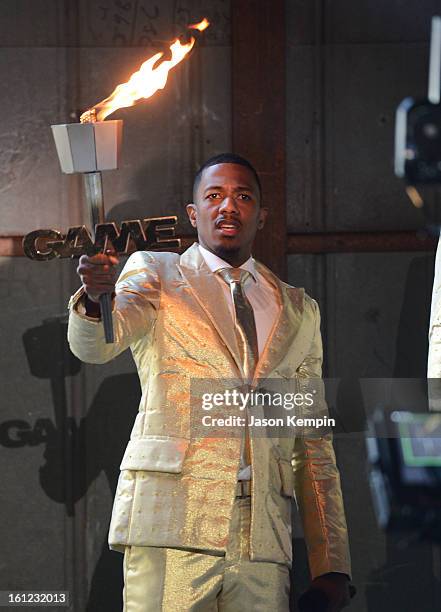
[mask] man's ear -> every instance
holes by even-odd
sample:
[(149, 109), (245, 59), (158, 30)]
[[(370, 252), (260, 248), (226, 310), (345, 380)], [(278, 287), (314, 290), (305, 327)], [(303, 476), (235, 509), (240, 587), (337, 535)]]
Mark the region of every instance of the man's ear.
[(258, 229), (262, 229), (264, 227), (265, 223), (268, 213), (268, 208), (266, 207), (261, 207), (260, 211), (259, 212), (259, 218), (257, 226)]
[(186, 205), (186, 209), (188, 216), (189, 220), (192, 226), (196, 228), (197, 226), (197, 220), (196, 222), (197, 214), (196, 207), (194, 203), (189, 203)]

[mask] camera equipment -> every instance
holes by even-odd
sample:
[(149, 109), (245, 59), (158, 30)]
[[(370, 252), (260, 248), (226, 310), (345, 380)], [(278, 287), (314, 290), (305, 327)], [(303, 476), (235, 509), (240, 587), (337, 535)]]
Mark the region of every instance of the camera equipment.
[(369, 428), (366, 440), (369, 466), (369, 479), (375, 511), (379, 525), (385, 530), (413, 532), (423, 539), (441, 543), (441, 413), (416, 413), (404, 411), (394, 411), (390, 413), (378, 410), (369, 422)]
[(424, 184), (441, 184), (441, 106), (440, 102), (441, 72), (441, 17), (432, 17), (432, 26), (430, 56), (428, 97), (417, 101), (410, 97), (403, 100), (398, 107), (396, 114), (395, 143), (395, 172), (398, 177), (404, 178), (407, 184), (412, 186)]

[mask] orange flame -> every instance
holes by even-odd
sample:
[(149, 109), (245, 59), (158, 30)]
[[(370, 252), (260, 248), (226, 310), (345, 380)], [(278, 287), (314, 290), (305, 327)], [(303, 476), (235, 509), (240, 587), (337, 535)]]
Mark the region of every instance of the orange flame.
[[(183, 44), (177, 39), (170, 45), (171, 59), (162, 61), (159, 65), (155, 66), (164, 53), (160, 52), (154, 55), (143, 63), (138, 71), (132, 74), (128, 81), (117, 86), (110, 96), (83, 113), (80, 118), (81, 123), (93, 120), (101, 121), (118, 109), (132, 106), (140, 100), (149, 98), (160, 89), (165, 87), (169, 71), (184, 59), (194, 46), (195, 38), (191, 37), (190, 43)], [(205, 17), (200, 23), (188, 27), (202, 31), (207, 28), (209, 23)]]
[(210, 24), (206, 17), (201, 22), (194, 24), (188, 26), (189, 29), (195, 29), (201, 32), (205, 30)]

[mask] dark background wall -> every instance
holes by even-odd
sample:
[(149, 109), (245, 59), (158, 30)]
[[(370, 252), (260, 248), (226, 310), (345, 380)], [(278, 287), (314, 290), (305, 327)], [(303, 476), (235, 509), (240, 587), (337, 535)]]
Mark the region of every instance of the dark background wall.
[[(397, 104), (406, 96), (426, 96), (428, 67), (428, 43), (431, 16), (441, 10), (440, 2), (394, 2), (332, 0), (328, 2), (287, 2), (287, 220), (289, 232), (385, 232), (416, 230), (424, 225), (418, 212), (408, 201), (401, 183), (393, 175), (394, 115)], [(439, 610), (441, 603), (439, 550), (425, 544), (407, 545), (405, 536), (383, 535), (376, 526), (366, 474), (366, 454), (363, 434), (368, 413), (382, 403), (390, 406), (385, 397), (372, 399), (365, 389), (382, 386), (379, 380), (390, 377), (410, 378), (426, 376), (428, 318), (433, 277), (433, 252), (412, 252), (381, 252), (381, 240), (376, 253), (365, 252), (294, 255), (288, 257), (289, 282), (304, 286), (321, 304), (325, 345), (325, 370), (328, 376), (337, 379), (335, 398), (327, 398), (342, 433), (336, 435), (335, 446), (342, 477), (350, 535), (355, 581), (363, 593), (349, 609), (358, 611)], [(398, 400), (394, 407), (404, 407)]]
[[(429, 612), (441, 609), (439, 550), (428, 544), (405, 544), (407, 539), (383, 534), (376, 525), (367, 479), (364, 434), (366, 415), (373, 406), (361, 392), (366, 379), (425, 377), (427, 333), (433, 266), (433, 251), (388, 250), (387, 241), (374, 252), (365, 252), (362, 238), (379, 232), (416, 231), (424, 224), (392, 172), (394, 111), (401, 98), (426, 94), (430, 17), (441, 9), (440, 3), (366, 0), (208, 1), (0, 0), (0, 72), (2, 79), (0, 134), (0, 253), (1, 370), (0, 457), (2, 467), (0, 589), (70, 589), (75, 611), (110, 612), (121, 609), (121, 555), (108, 551), (106, 537), (119, 465), (140, 398), (137, 378), (129, 353), (104, 366), (83, 365), (71, 356), (65, 343), (67, 299), (78, 285), (73, 263), (65, 260), (37, 264), (20, 256), (7, 239), (41, 227), (67, 228), (84, 220), (81, 178), (60, 174), (49, 125), (78, 119), (78, 112), (100, 100), (187, 24), (206, 15), (213, 22), (188, 60), (174, 70), (165, 89), (149, 101), (114, 114), (125, 121), (122, 169), (104, 175), (107, 218), (117, 220), (175, 213), (180, 216), (179, 233), (192, 235), (182, 207), (190, 199), (193, 172), (207, 156), (233, 148), (249, 156), (264, 175), (266, 199), (275, 219), (267, 245), (259, 244), (259, 256), (279, 270), (292, 285), (302, 286), (320, 302), (325, 350), (325, 374), (336, 379), (336, 394), (328, 399), (339, 426), (335, 441), (347, 510), (357, 598), (349, 609), (359, 612)], [(354, 248), (340, 248), (341, 253), (303, 247), (305, 238), (316, 232), (330, 236), (338, 232), (364, 232)], [(300, 526), (295, 525), (297, 559), (292, 576), (297, 594), (308, 583)]]

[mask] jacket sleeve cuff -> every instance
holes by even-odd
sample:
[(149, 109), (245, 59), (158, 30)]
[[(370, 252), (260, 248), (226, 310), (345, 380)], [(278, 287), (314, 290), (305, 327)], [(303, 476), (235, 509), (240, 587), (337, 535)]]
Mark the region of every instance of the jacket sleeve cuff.
[[(83, 285), (72, 295), (69, 301), (68, 306), (69, 311), (83, 319), (96, 323), (101, 323), (101, 316), (97, 317), (91, 317), (86, 314), (86, 307), (85, 303), (86, 297), (85, 291)], [(112, 307), (112, 313), (115, 309), (115, 300), (113, 300)]]
[(347, 575), (351, 581), (352, 579), (352, 574), (351, 561), (348, 542), (343, 543), (345, 544), (340, 545), (339, 549), (334, 551), (333, 554), (320, 554), (318, 550), (315, 554), (309, 555), (309, 562), (311, 577), (313, 579), (324, 574), (331, 573), (341, 573)]

